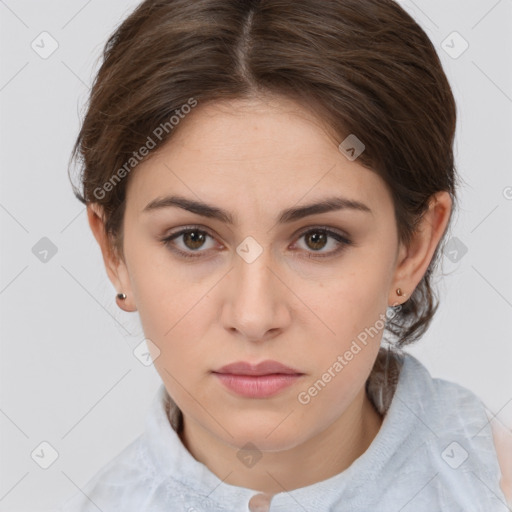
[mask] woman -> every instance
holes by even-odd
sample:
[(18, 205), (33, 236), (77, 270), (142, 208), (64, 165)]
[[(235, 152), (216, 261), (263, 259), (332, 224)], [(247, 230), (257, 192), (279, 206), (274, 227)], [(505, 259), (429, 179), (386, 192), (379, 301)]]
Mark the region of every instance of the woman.
[(457, 180), (453, 151), (457, 106), (435, 50), (422, 28), (392, 0), (197, 0), (145, 0), (109, 39), (74, 153), (84, 162), (77, 197), (87, 205), (90, 226), (101, 248), (108, 276), (117, 290), (117, 303), (124, 311), (138, 311), (151, 357), (163, 383), (148, 415), (146, 431), (94, 477), (62, 510), (159, 510), (216, 511), (347, 510), (358, 511), (507, 510), (506, 444), (493, 435), (483, 404), (472, 392), (454, 383), (432, 378), (423, 365), (402, 348), (422, 337), (438, 307), (431, 281), (455, 209)]

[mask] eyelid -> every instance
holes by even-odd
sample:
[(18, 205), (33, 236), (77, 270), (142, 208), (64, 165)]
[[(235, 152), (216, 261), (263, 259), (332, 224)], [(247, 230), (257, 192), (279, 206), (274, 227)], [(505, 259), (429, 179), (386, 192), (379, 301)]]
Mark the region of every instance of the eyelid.
[(335, 228), (327, 226), (316, 224), (312, 224), (312, 225), (304, 227), (297, 231), (293, 236), (296, 237), (300, 237), (309, 232), (315, 230), (328, 232), (326, 233), (330, 234), (335, 234), (344, 239), (349, 243), (351, 243), (350, 236), (342, 230)]
[[(291, 237), (299, 237), (315, 229), (337, 234), (341, 237), (345, 238), (347, 242), (351, 242), (350, 235), (342, 230), (328, 226), (319, 224), (312, 224), (308, 226), (304, 226), (295, 232)], [(190, 225), (181, 226), (174, 231), (170, 232), (162, 237), (160, 239), (169, 239), (175, 235), (179, 235), (187, 231), (192, 230), (203, 231), (211, 237), (214, 238), (218, 237), (208, 227), (198, 224), (192, 224)]]
[[(166, 234), (158, 239), (166, 246), (170, 246), (168, 247), (172, 250), (180, 254), (193, 255), (194, 251), (185, 252), (175, 247), (171, 249), (172, 241), (189, 232), (193, 231), (197, 231), (205, 234), (214, 240), (217, 240), (217, 236), (212, 233), (209, 228), (201, 225), (185, 225), (187, 226), (182, 226), (171, 232)], [(199, 255), (208, 251), (203, 250), (203, 251), (197, 250), (195, 254)], [(221, 248), (225, 248), (224, 244), (219, 243)]]

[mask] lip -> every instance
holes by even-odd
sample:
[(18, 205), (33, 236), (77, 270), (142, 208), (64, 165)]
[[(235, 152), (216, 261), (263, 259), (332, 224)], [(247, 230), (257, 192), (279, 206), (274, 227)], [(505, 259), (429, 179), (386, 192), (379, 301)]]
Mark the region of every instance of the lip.
[(267, 398), (275, 395), (297, 382), (305, 374), (297, 370), (284, 365), (276, 361), (267, 360), (257, 364), (253, 364), (246, 362), (238, 362), (229, 364), (221, 368), (213, 373), (225, 387), (238, 395), (249, 398)]
[(219, 369), (214, 371), (214, 373), (238, 375), (242, 375), (259, 376), (277, 374), (304, 374), (296, 369), (287, 366), (272, 360), (266, 360), (256, 364), (250, 364), (252, 363), (242, 361), (236, 362), (226, 365)]

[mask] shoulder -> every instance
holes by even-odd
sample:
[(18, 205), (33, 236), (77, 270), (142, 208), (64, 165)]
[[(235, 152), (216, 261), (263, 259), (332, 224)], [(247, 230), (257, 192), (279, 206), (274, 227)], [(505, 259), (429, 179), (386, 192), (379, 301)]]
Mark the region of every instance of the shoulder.
[[(501, 474), (499, 484), (505, 498), (508, 509), (512, 511), (512, 429), (507, 427), (491, 413), (479, 396), (469, 389), (456, 383), (437, 378), (432, 379), (435, 390), (435, 394), (438, 398), (438, 403), (451, 404), (446, 411), (445, 422), (447, 418), (453, 425), (459, 422), (464, 429), (473, 422), (477, 420), (477, 425), (481, 425), (487, 419), (490, 427), (490, 445), (495, 447), (495, 455), (488, 454), (496, 460)], [(483, 453), (488, 452), (489, 448), (485, 448)], [(483, 461), (491, 459), (485, 457)], [(445, 401), (448, 396), (450, 401)]]
[[(412, 386), (418, 392), (418, 396), (423, 399), (428, 397), (429, 401), (424, 401), (419, 409), (421, 413), (428, 417), (429, 426), (439, 432), (449, 429), (451, 435), (458, 434), (463, 438), (475, 430), (480, 433), (484, 424), (488, 433), (478, 436), (479, 449), (477, 462), (486, 465), (496, 463), (496, 469), (501, 472), (499, 485), (507, 501), (507, 505), (512, 509), (512, 430), (495, 418), (478, 395), (469, 389), (455, 382), (436, 377), (432, 377), (424, 365), (417, 359), (407, 353), (406, 358), (406, 373), (408, 388)], [(470, 436), (472, 442), (477, 443), (475, 436)]]
[(512, 431), (502, 424), (499, 420), (487, 413), (493, 434), (494, 443), (502, 476), (500, 485), (507, 500), (507, 504), (512, 508)]
[(152, 478), (145, 462), (141, 436), (139, 436), (107, 463), (100, 468), (86, 483), (79, 492), (71, 496), (60, 508), (58, 512), (87, 512), (99, 509), (107, 511), (112, 510), (113, 505), (122, 502), (129, 494), (131, 500), (135, 500), (140, 490), (147, 490), (148, 481)]

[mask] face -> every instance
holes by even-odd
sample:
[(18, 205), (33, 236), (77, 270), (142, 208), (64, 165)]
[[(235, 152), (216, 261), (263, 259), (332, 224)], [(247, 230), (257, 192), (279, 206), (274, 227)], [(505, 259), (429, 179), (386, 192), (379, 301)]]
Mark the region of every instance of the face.
[[(381, 177), (341, 153), (318, 119), (290, 100), (273, 99), (199, 105), (182, 123), (171, 142), (133, 172), (128, 185), (124, 223), (125, 291), (136, 305), (146, 337), (156, 346), (154, 363), (168, 391), (187, 419), (227, 444), (239, 447), (250, 441), (263, 450), (274, 451), (293, 448), (323, 431), (345, 412), (364, 386), (378, 351), (387, 307), (391, 305), (394, 272), (399, 250), (392, 198)], [(255, 364), (267, 360), (278, 361), (301, 375), (284, 379), (288, 385), (273, 394), (262, 383), (259, 396), (247, 396), (226, 386), (224, 378), (213, 372), (230, 363), (243, 361)], [(358, 209), (346, 207), (322, 211), (303, 211), (304, 206), (342, 198), (365, 205)], [(172, 195), (211, 206), (213, 210), (201, 212), (155, 202)], [(211, 214), (222, 210), (224, 217)]]

